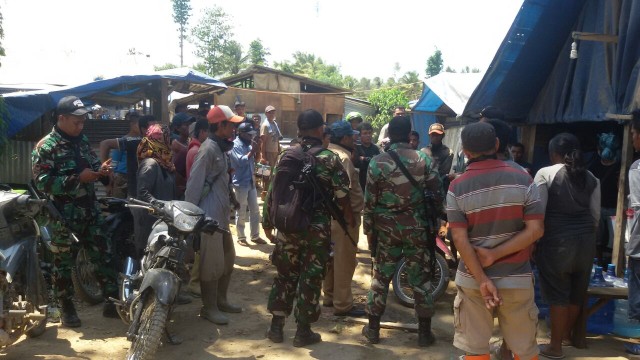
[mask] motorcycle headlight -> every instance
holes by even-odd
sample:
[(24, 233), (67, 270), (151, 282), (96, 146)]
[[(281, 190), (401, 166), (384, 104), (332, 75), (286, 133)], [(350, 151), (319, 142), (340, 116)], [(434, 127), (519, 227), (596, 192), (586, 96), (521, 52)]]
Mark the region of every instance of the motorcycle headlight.
[(200, 215), (192, 216), (194, 215), (188, 215), (182, 212), (176, 208), (174, 208), (174, 217), (173, 224), (175, 228), (182, 232), (192, 232), (195, 228), (199, 221), (201, 220), (202, 216)]

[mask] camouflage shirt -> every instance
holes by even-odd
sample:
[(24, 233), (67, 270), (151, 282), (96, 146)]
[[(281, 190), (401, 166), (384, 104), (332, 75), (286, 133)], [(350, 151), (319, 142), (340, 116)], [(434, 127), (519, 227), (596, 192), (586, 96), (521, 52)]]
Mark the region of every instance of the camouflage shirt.
[[(325, 149), (316, 154), (316, 164), (313, 171), (320, 184), (329, 194), (338, 199), (345, 197), (349, 194), (350, 181), (348, 176), (338, 157), (334, 152)], [(316, 210), (311, 220), (311, 226), (318, 228), (330, 226), (331, 218), (329, 212), (322, 208)], [(271, 192), (271, 187), (264, 202), (263, 217), (263, 228), (273, 228), (270, 222), (268, 205)], [(301, 145), (306, 152), (312, 147), (320, 145), (320, 141), (313, 138), (304, 138)], [(274, 178), (277, 171), (277, 164), (271, 177)]]
[(81, 183), (79, 179), (80, 173), (87, 168), (98, 171), (101, 164), (95, 153), (91, 148), (87, 137), (83, 135), (73, 138), (63, 134), (55, 126), (52, 131), (38, 142), (32, 152), (32, 173), (37, 189), (44, 192), (52, 198), (58, 209), (68, 213), (68, 206), (72, 206), (78, 209), (84, 209), (83, 214), (77, 214), (72, 217), (79, 217), (95, 215), (96, 203), (94, 183)]
[[(388, 153), (383, 153), (374, 157), (369, 164), (364, 200), (365, 202), (363, 220), (364, 233), (368, 235), (373, 233), (373, 229), (387, 233), (400, 226), (404, 229), (412, 228), (421, 229), (426, 227), (427, 222), (423, 203), (424, 199), (422, 191), (415, 188), (398, 167)], [(388, 151), (396, 151), (400, 159), (413, 177), (419, 184), (423, 184), (429, 190), (442, 194), (441, 183), (437, 172), (432, 167), (432, 159), (423, 152), (414, 150), (406, 143), (396, 143), (391, 145)], [(439, 204), (439, 208), (443, 205)]]

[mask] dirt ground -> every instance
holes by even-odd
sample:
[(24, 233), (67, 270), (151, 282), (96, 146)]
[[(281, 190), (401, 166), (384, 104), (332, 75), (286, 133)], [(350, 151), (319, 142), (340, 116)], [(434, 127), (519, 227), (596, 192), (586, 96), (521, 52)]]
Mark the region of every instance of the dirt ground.
[[(321, 333), (323, 341), (307, 348), (296, 348), (291, 345), (296, 323), (291, 317), (287, 319), (284, 343), (274, 344), (265, 339), (265, 332), (271, 319), (266, 309), (267, 297), (275, 271), (267, 259), (274, 245), (267, 245), (236, 246), (237, 256), (230, 298), (242, 305), (245, 310), (240, 314), (229, 314), (230, 325), (218, 326), (198, 318), (200, 299), (196, 299), (190, 304), (176, 307), (170, 326), (171, 331), (185, 339), (181, 345), (163, 344), (157, 354), (157, 359), (366, 359), (457, 359), (461, 352), (452, 346), (453, 332), (452, 302), (455, 294), (455, 288), (452, 281), (446, 294), (438, 303), (433, 325), (437, 341), (431, 348), (418, 349), (416, 334), (399, 330), (381, 330), (382, 342), (374, 346), (367, 343), (361, 334), (362, 325), (354, 323), (347, 318), (336, 318), (331, 308), (324, 308), (320, 321), (313, 328)], [(123, 359), (130, 344), (124, 336), (128, 327), (118, 319), (106, 319), (101, 316), (102, 305), (90, 306), (79, 304), (79, 315), (83, 323), (82, 327), (75, 329), (62, 328), (57, 324), (48, 324), (47, 330), (40, 338), (24, 339), (0, 353), (2, 359)], [(621, 342), (608, 337), (597, 337), (589, 336), (587, 349), (563, 348), (568, 359), (627, 359)], [(358, 253), (359, 266), (354, 277), (353, 289), (358, 301), (363, 303), (370, 281), (370, 261), (368, 251)], [(398, 304), (393, 295), (389, 295), (389, 305), (383, 321), (415, 323), (412, 310)], [(540, 344), (548, 342), (546, 326), (541, 321), (538, 334)], [(359, 244), (361, 249), (366, 249), (366, 240), (362, 235)]]

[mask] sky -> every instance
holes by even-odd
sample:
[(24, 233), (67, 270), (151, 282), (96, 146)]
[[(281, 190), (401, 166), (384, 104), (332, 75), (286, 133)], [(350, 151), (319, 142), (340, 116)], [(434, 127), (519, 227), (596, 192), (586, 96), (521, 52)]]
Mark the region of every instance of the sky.
[[(275, 61), (291, 60), (295, 51), (313, 53), (328, 63), (340, 66), (342, 74), (357, 77), (401, 77), (406, 71), (416, 71), (424, 78), (427, 58), (438, 48), (443, 52), (444, 64), (458, 70), (466, 66), (484, 71), (489, 65), (522, 4), (522, 0), (395, 0), (391, 1), (341, 0), (297, 0), (293, 1), (271, 0), (191, 0), (192, 11), (189, 26), (196, 24), (206, 6), (218, 5), (227, 13), (236, 39), (247, 51), (250, 41), (260, 38), (271, 54), (267, 59), (270, 66)], [(43, 83), (71, 85), (91, 81), (97, 76), (110, 77), (130, 73), (152, 70), (154, 65), (180, 62), (177, 26), (173, 21), (172, 0), (0, 0), (0, 7), (3, 17), (5, 57), (1, 58), (0, 83)], [(186, 42), (184, 66), (191, 66), (201, 61), (193, 54), (194, 46)], [(400, 72), (394, 73), (394, 63), (400, 63)], [(139, 55), (127, 55), (133, 47)]]

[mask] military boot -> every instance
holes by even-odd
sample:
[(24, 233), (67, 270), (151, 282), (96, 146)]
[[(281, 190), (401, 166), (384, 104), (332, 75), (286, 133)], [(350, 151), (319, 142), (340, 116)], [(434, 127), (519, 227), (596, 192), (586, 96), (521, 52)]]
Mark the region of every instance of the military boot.
[(296, 333), (293, 342), (293, 346), (297, 347), (301, 347), (317, 343), (321, 341), (321, 335), (312, 331), (309, 324), (304, 324), (298, 323)]
[(270, 327), (267, 331), (266, 337), (275, 343), (282, 343), (284, 339), (283, 334), (283, 329), (285, 322), (285, 317), (281, 316), (273, 315), (272, 321)]
[(368, 340), (372, 344), (376, 344), (380, 342), (380, 333), (379, 335), (380, 327), (380, 316), (369, 315), (369, 324), (363, 327), (362, 333)]
[(71, 298), (61, 299), (61, 321), (63, 326), (72, 328), (81, 327), (81, 321), (78, 316), (73, 302)]
[(432, 345), (435, 341), (435, 337), (431, 330), (431, 317), (426, 317), (424, 318), (419, 318), (418, 327), (418, 345), (421, 347), (426, 347)]

